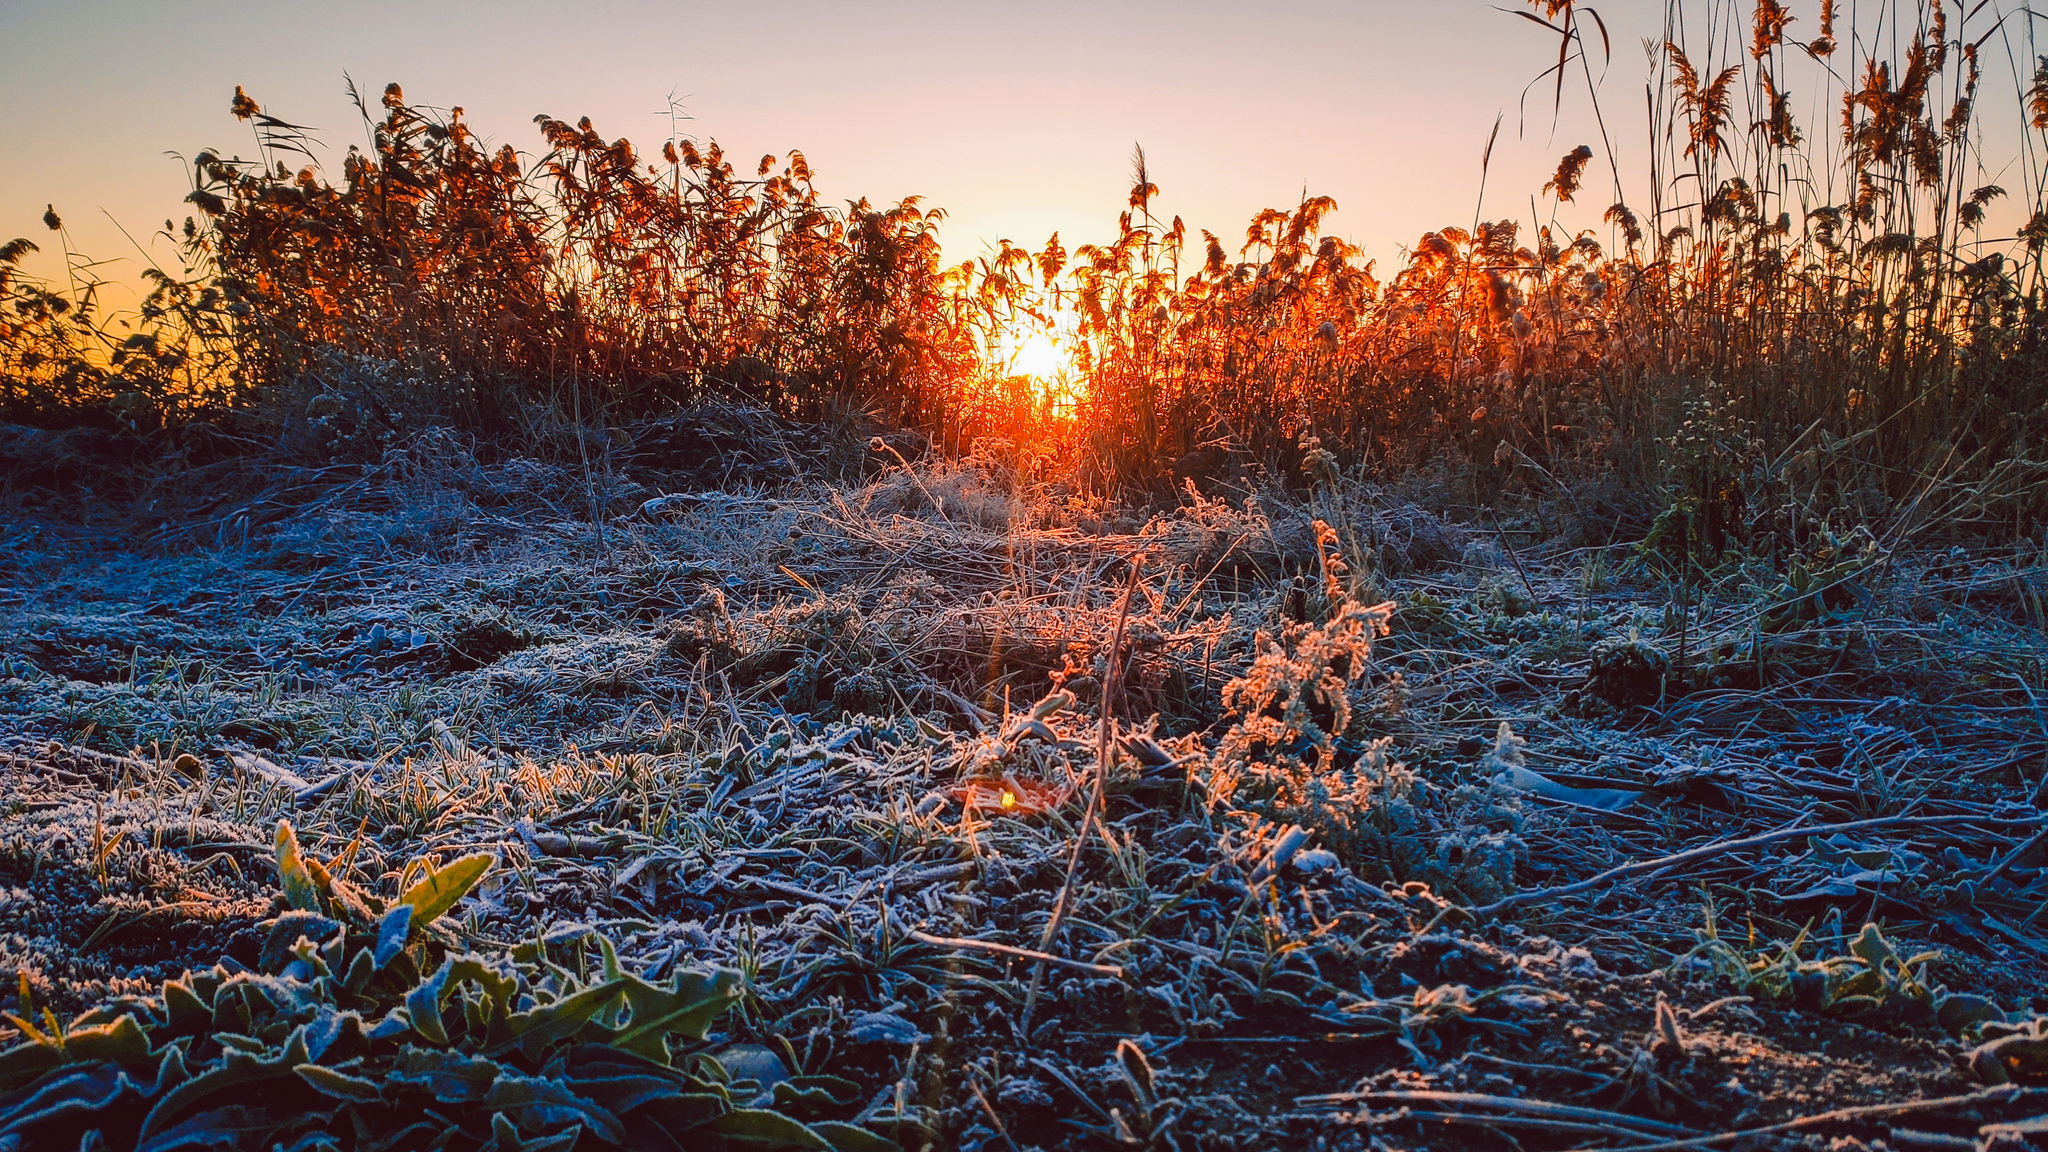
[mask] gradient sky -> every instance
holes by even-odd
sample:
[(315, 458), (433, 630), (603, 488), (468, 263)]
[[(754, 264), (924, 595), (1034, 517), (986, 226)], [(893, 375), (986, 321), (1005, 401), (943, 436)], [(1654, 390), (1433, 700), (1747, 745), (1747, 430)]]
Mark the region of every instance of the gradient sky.
[[(333, 156), (365, 136), (342, 91), (345, 72), (370, 96), (397, 79), (415, 104), (465, 106), (470, 124), (491, 141), (536, 150), (535, 114), (591, 118), (606, 137), (628, 136), (650, 155), (668, 134), (671, 92), (691, 117), (683, 131), (720, 142), (747, 167), (764, 152), (803, 149), (827, 199), (923, 197), (951, 213), (942, 233), (949, 260), (979, 255), (1001, 237), (1035, 248), (1056, 228), (1067, 245), (1110, 238), (1129, 186), (1129, 151), (1142, 141), (1163, 196), (1157, 209), (1232, 240), (1261, 206), (1292, 206), (1306, 189), (1340, 203), (1327, 227), (1389, 264), (1426, 229), (1472, 221), (1481, 152), (1497, 112), (1507, 114), (1487, 186), (1487, 216), (1530, 217), (1530, 197), (1572, 145), (1598, 142), (1581, 79), (1567, 85), (1563, 117), (1553, 133), (1548, 81), (1527, 92), (1526, 128), (1516, 129), (1525, 89), (1556, 56), (1552, 34), (1483, 0), (1351, 0), (1347, 3), (1030, 3), (584, 2), (171, 4), (164, 0), (0, 0), (0, 238), (25, 235), (46, 247), (38, 272), (61, 271), (40, 214), (54, 202), (79, 250), (113, 261), (109, 275), (130, 280), (141, 259), (114, 221), (144, 243), (165, 217), (186, 215), (187, 170), (165, 152), (254, 152), (249, 129), (226, 112), (237, 83), (276, 116), (315, 127)], [(1662, 0), (1609, 0), (1597, 5), (1613, 37), (1601, 95), (1628, 180), (1644, 150), (1644, 36), (1660, 36)], [(1597, 159), (1586, 198), (1595, 212), (1611, 199)], [(1818, 0), (1806, 0), (1794, 35), (1812, 36)], [(1805, 122), (1833, 125), (1833, 110), (1805, 109)]]

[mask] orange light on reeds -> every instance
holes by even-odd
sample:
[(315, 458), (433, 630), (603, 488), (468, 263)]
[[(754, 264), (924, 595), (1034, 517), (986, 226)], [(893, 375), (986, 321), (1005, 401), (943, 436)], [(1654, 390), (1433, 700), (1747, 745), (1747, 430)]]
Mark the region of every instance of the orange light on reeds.
[(999, 337), (998, 350), (1009, 375), (1020, 375), (1043, 381), (1055, 380), (1067, 372), (1067, 359), (1053, 333), (1034, 324), (1024, 328), (1013, 328)]
[(1076, 319), (1073, 314), (1063, 310), (1052, 312), (1048, 320), (1027, 316), (997, 332), (993, 347), (995, 372), (1000, 378), (1028, 380), (1035, 405), (1044, 416), (1071, 417), (1079, 391), (1074, 355)]

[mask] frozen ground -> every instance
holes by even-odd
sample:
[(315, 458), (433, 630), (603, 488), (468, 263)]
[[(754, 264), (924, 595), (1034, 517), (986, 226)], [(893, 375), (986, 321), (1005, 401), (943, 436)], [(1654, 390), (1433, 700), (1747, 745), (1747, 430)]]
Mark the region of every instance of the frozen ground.
[[(1718, 563), (1680, 586), (1626, 547), (1577, 547), (1352, 487), (1293, 497), (1218, 494), (1148, 513), (1010, 485), (989, 467), (895, 468), (863, 488), (780, 478), (673, 494), (539, 466), (398, 458), (367, 473), (288, 473), (209, 508), (18, 493), (0, 521), (0, 964), (62, 1016), (225, 958), (257, 967), (265, 922), (283, 906), (270, 851), (278, 820), (365, 890), (388, 893), (408, 861), (486, 849), (497, 866), (448, 921), (474, 949), (591, 948), (600, 934), (650, 979), (698, 964), (736, 967), (748, 985), (711, 1040), (788, 1072), (833, 1072), (861, 1085), (860, 1122), (908, 1147), (1453, 1148), (2004, 1147), (2029, 1138), (1995, 1126), (2048, 1111), (2041, 1097), (1991, 1084), (2048, 1078), (2048, 1041), (1980, 1048), (2048, 1010), (2042, 552), (1929, 551), (1857, 530), (1813, 537), (1798, 557)], [(1315, 520), (1333, 526), (1334, 585), (1317, 553)], [(1384, 637), (1366, 608), (1394, 603)]]

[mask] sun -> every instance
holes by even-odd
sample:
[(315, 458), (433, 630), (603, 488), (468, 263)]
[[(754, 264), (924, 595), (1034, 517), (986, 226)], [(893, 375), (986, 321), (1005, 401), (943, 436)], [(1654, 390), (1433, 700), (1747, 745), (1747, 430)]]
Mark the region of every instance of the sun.
[(1012, 329), (1001, 337), (999, 350), (1008, 373), (1045, 381), (1055, 380), (1068, 370), (1068, 359), (1054, 333), (1033, 325), (1023, 329)]
[(992, 366), (999, 377), (1027, 381), (1037, 401), (1053, 415), (1070, 410), (1077, 396), (1079, 375), (1074, 360), (1076, 340), (1072, 315), (1057, 311), (1048, 320), (1026, 317), (996, 333)]

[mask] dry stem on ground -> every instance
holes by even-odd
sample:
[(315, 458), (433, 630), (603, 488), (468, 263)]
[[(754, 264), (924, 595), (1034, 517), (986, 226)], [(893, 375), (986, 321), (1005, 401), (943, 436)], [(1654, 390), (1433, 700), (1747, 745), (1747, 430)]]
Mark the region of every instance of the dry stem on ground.
[[(626, 964), (657, 978), (680, 964), (733, 964), (750, 982), (726, 1036), (780, 1045), (783, 1061), (854, 1077), (872, 1094), (867, 1123), (913, 1147), (1148, 1143), (1188, 1147), (1632, 1145), (1781, 1123), (1836, 1107), (1962, 1095), (1975, 1085), (1943, 1020), (1987, 998), (2003, 1012), (2038, 1012), (2048, 938), (2041, 925), (2041, 557), (2032, 551), (1930, 555), (1845, 537), (1802, 588), (1736, 559), (1679, 588), (1625, 550), (1569, 550), (1356, 490), (1198, 501), (1148, 517), (1011, 490), (953, 466), (855, 488), (712, 493), (621, 509), (601, 534), (523, 465), (286, 490), (274, 519), (231, 531), (168, 521), (139, 549), (131, 521), (91, 525), (18, 506), (8, 521), (0, 716), (7, 730), (0, 945), (41, 1002), (72, 1011), (225, 955), (250, 963), (276, 888), (265, 846), (287, 815), (310, 851), (380, 892), (409, 860), (486, 847), (501, 864), (454, 920), (478, 947), (612, 938)], [(1372, 595), (1400, 606), (1367, 662), (1335, 666), (1348, 724), (1309, 693), (1265, 730), (1224, 713), (1230, 684), (1306, 661), (1345, 603)], [(1046, 933), (1097, 771), (1103, 678), (1116, 666), (1120, 740), (1057, 936)], [(1843, 1001), (1863, 923), (1944, 958), (1885, 976), (1866, 1004)], [(1912, 1124), (1949, 1134), (2024, 1112), (2027, 1097), (1973, 1097)], [(1336, 586), (1323, 583), (1311, 518), (1338, 524)], [(1040, 948), (1056, 955), (1027, 1026), (1022, 991)], [(1808, 1130), (1872, 1138), (1881, 1121), (1845, 1115)], [(1831, 824), (1841, 833), (1773, 839), (1758, 834)], [(1254, 664), (1265, 632), (1288, 659)]]

